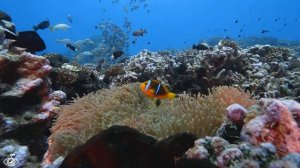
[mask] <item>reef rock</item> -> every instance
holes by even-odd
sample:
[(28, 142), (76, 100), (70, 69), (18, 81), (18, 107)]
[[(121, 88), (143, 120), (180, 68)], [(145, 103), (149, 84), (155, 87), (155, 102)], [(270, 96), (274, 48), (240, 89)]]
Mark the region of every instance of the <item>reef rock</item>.
[[(193, 145), (193, 141), (197, 138), (193, 135), (185, 133), (175, 135), (159, 142), (157, 142), (154, 138), (141, 133), (134, 129), (124, 126), (113, 126), (93, 137), (84, 144), (77, 147), (68, 155), (66, 157), (60, 166), (60, 168), (67, 168), (71, 167), (74, 168), (85, 167), (94, 168), (98, 167), (117, 168), (129, 167), (158, 168), (170, 168), (175, 167), (175, 162), (176, 158), (181, 157), (187, 149)], [(44, 165), (45, 168), (48, 165)]]

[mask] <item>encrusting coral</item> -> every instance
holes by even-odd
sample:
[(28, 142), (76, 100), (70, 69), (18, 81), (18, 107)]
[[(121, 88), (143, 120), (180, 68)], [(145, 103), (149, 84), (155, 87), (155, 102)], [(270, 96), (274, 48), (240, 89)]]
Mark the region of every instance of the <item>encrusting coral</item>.
[(114, 88), (109, 90), (103, 89), (80, 98), (75, 99), (72, 104), (63, 106), (61, 111), (55, 123), (51, 129), (52, 134), (48, 140), (49, 148), (44, 157), (44, 163), (50, 163), (60, 156), (68, 154), (73, 148), (86, 142), (89, 138), (112, 125), (126, 125), (135, 128), (143, 133), (159, 138), (164, 138), (173, 134), (185, 131), (201, 136), (208, 135), (213, 135), (224, 119), (224, 111), (227, 106), (235, 102), (247, 108), (254, 103), (249, 94), (243, 92), (236, 88), (228, 87), (222, 87), (214, 88), (209, 96), (202, 96), (192, 97), (186, 94), (181, 95), (172, 101), (163, 101), (159, 108), (139, 90), (139, 84), (135, 83)]
[(245, 139), (251, 143), (256, 145), (263, 142), (270, 142), (275, 145), (279, 155), (281, 157), (293, 152), (300, 153), (300, 131), (298, 126), (292, 115), (290, 110), (296, 108), (300, 105), (296, 102), (292, 103), (288, 103), (288, 101), (282, 101), (274, 99), (260, 99), (260, 105), (265, 113), (264, 115), (259, 116), (255, 118), (245, 125), (243, 129)]

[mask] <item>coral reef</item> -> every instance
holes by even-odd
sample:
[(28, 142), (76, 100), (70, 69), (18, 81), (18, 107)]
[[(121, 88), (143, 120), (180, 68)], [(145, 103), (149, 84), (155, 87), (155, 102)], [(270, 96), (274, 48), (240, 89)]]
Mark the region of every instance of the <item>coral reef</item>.
[(78, 64), (66, 63), (67, 61), (61, 58), (57, 55), (55, 56), (52, 54), (50, 55), (46, 55), (46, 57), (50, 57), (53, 62), (52, 64), (57, 66), (53, 68), (49, 76), (51, 81), (52, 81), (52, 88), (56, 90), (61, 90), (66, 93), (68, 101), (74, 97), (78, 96), (83, 96), (83, 95), (103, 88), (107, 86), (102, 82), (98, 76), (98, 72), (94, 69), (87, 68)]
[[(300, 130), (292, 115), (292, 113), (289, 109), (285, 104), (278, 100), (270, 99), (260, 99), (260, 104), (265, 112), (265, 114), (257, 117), (252, 120), (244, 126), (243, 130), (244, 138), (253, 144), (258, 144), (264, 142), (270, 142), (275, 145), (278, 152), (279, 156), (284, 156), (289, 153), (296, 152), (300, 153)], [(294, 104), (297, 105), (299, 106), (299, 104)]]
[(221, 137), (230, 142), (231, 143), (236, 143), (240, 141), (240, 139), (242, 128), (244, 124), (244, 120), (246, 116), (247, 110), (242, 106), (238, 104), (232, 104), (225, 109), (227, 118), (226, 120), (218, 130), (216, 134), (216, 135)]
[[(1, 99), (0, 103), (1, 104), (1, 111), (7, 113), (11, 115), (14, 113), (19, 113), (20, 107), (16, 107), (15, 104), (24, 105), (33, 105), (41, 103), (45, 103), (49, 101), (48, 96), (51, 91), (50, 84), (51, 84), (48, 78), (51, 68), (47, 59), (28, 53), (24, 52), (20, 54), (18, 53), (6, 52), (2, 52), (0, 56), (0, 69), (2, 73), (0, 73), (0, 77), (2, 85), (4, 88), (0, 95)], [(41, 109), (42, 111), (47, 109)], [(35, 118), (39, 118), (37, 115)], [(58, 102), (55, 106), (59, 104)]]
[(246, 90), (251, 91), (256, 98), (268, 97), (275, 98), (283, 97), (289, 99), (300, 100), (300, 93), (299, 86), (300, 82), (299, 73), (300, 58), (290, 49), (281, 47), (275, 47), (268, 45), (257, 45), (249, 47), (245, 49), (241, 49), (236, 42), (229, 40), (221, 40), (217, 45), (206, 50), (198, 50), (194, 49), (175, 52), (152, 52), (145, 50), (127, 60), (123, 65), (123, 70), (125, 71), (106, 80), (110, 86), (117, 86), (132, 82), (142, 82), (149, 79), (157, 79), (169, 85), (175, 93), (180, 93), (186, 91), (193, 94), (201, 93), (208, 94), (210, 88), (221, 85), (231, 85), (238, 86)]
[[(245, 125), (245, 116), (251, 113), (243, 107), (237, 104), (233, 104), (227, 107), (225, 111), (227, 115), (227, 119), (216, 133), (217, 137), (206, 137), (195, 141), (194, 147), (188, 150), (183, 158), (186, 162), (194, 162), (194, 160), (200, 160), (214, 164), (219, 167), (282, 167), (280, 166), (296, 167), (299, 165), (300, 135), (300, 130), (295, 121), (291, 112), (298, 108), (300, 104), (294, 101), (288, 100), (262, 99), (258, 102), (261, 111), (256, 114), (257, 116), (251, 119)], [(200, 161), (198, 165), (200, 167)]]
[[(18, 160), (18, 164), (15, 166), (13, 166), (17, 168), (26, 167), (39, 167), (40, 163), (38, 158), (31, 153), (29, 148), (28, 146), (24, 146), (20, 144), (14, 140), (10, 139), (6, 139), (0, 142), (0, 157), (1, 161), (3, 161), (8, 158), (12, 157)], [(5, 166), (1, 163), (2, 165), (0, 166), (4, 167)]]
[[(16, 144), (22, 146), (23, 152), (21, 152), (24, 157), (29, 153), (36, 158), (36, 162), (42, 159), (42, 157), (47, 147), (45, 139), (48, 133), (48, 129), (51, 122), (58, 109), (58, 105), (64, 102), (66, 95), (60, 91), (53, 91), (51, 87), (51, 83), (48, 76), (52, 68), (46, 58), (25, 52), (24, 49), (17, 47), (11, 45), (13, 41), (5, 39), (2, 45), (0, 45), (0, 125), (0, 139), (12, 139), (17, 142), (10, 143), (11, 145)], [(21, 167), (27, 164), (22, 160), (29, 160), (25, 158), (18, 158), (23, 161), (19, 163)], [(2, 146), (1, 147), (6, 148), (6, 146)]]
[[(287, 165), (292, 165), (297, 167), (299, 156), (294, 154), (290, 154), (285, 157), (280, 159), (274, 145), (270, 143), (261, 143), (255, 146), (248, 143), (244, 142), (237, 144), (231, 144), (225, 140), (219, 137), (207, 137), (205, 138), (196, 140), (193, 148), (190, 148), (182, 159), (187, 159), (186, 163), (187, 162), (193, 162), (193, 160), (197, 160), (201, 161), (209, 162), (214, 165), (221, 168), (226, 168), (224, 167), (233, 168), (252, 167), (257, 168), (261, 167), (264, 168), (271, 167), (275, 167), (278, 165), (282, 165), (281, 161)], [(200, 162), (193, 167), (201, 166)]]
[(180, 96), (172, 101), (163, 101), (159, 108), (139, 90), (139, 84), (135, 83), (107, 90), (101, 90), (87, 95), (81, 98), (75, 99), (72, 104), (64, 106), (55, 123), (51, 129), (52, 133), (48, 141), (49, 149), (45, 156), (45, 162), (49, 161), (52, 162), (61, 155), (63, 156), (70, 152), (75, 147), (86, 142), (89, 138), (108, 127), (116, 124), (129, 126), (149, 135), (160, 138), (164, 138), (174, 134), (186, 131), (193, 133), (199, 136), (213, 135), (222, 122), (224, 117), (224, 109), (229, 105), (235, 102), (247, 107), (255, 103), (250, 99), (250, 95), (243, 92), (235, 88), (227, 87), (221, 87), (213, 89), (211, 94), (207, 96), (203, 96), (191, 97), (186, 94)]

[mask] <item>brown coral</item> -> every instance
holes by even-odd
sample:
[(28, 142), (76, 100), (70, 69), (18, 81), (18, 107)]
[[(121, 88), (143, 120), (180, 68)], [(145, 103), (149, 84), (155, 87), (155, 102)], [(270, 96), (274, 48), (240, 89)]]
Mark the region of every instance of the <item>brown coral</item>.
[(109, 77), (111, 76), (113, 77), (119, 75), (125, 74), (125, 71), (123, 66), (125, 65), (121, 64), (116, 64), (111, 66), (106, 70), (105, 75)]
[[(225, 108), (233, 102), (236, 102), (246, 107), (253, 103), (249, 95), (242, 92), (235, 88), (227, 87), (221, 87), (213, 89), (211, 94), (207, 96), (199, 96), (195, 98), (185, 94), (178, 98), (172, 101), (163, 101), (161, 106), (157, 108), (154, 103), (145, 96), (139, 89), (139, 84), (135, 83), (107, 90), (101, 90), (97, 92), (89, 94), (81, 98), (76, 99), (72, 104), (64, 106), (60, 114), (51, 130), (52, 134), (49, 138), (49, 149), (45, 156), (45, 162), (51, 162), (60, 155), (65, 155), (76, 146), (85, 142), (91, 137), (106, 128), (113, 125), (127, 125), (137, 129), (144, 133), (160, 138), (180, 132), (187, 131), (201, 136), (208, 135), (212, 135), (221, 124), (223, 120)], [(230, 98), (226, 95), (225, 92), (230, 93)]]

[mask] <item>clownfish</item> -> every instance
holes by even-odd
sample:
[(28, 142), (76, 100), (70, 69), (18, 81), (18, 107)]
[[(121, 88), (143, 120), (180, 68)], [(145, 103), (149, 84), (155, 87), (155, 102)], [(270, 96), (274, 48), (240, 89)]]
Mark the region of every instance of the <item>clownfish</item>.
[(159, 106), (161, 102), (160, 99), (172, 99), (176, 97), (177, 97), (175, 93), (170, 92), (166, 85), (161, 84), (159, 81), (155, 80), (148, 80), (148, 81), (141, 83), (140, 88), (143, 93), (148, 97), (152, 99), (156, 99), (156, 105)]

